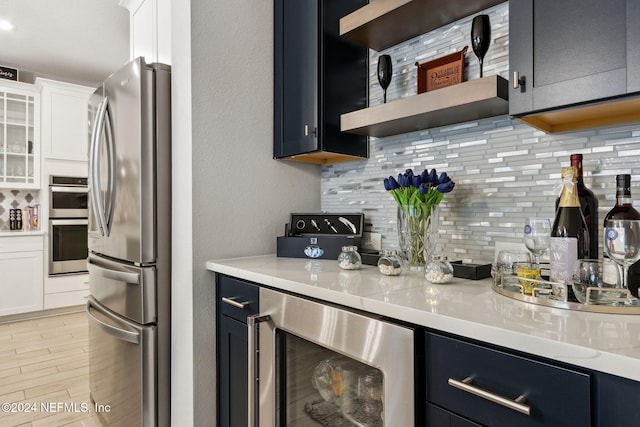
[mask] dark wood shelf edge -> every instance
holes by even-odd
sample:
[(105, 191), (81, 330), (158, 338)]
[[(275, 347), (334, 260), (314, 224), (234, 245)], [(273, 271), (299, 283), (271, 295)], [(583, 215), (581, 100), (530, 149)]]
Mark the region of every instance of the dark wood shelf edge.
[(377, 51), (381, 51), (405, 41), (486, 9), (506, 1), (504, 0), (480, 0), (476, 1), (460, 0), (377, 0), (340, 19), (340, 35)]
[(496, 75), (461, 83), (456, 85), (378, 105), (369, 108), (348, 113), (341, 116), (341, 130), (345, 132), (376, 137), (384, 137), (491, 117), (508, 114), (508, 81), (500, 76)]

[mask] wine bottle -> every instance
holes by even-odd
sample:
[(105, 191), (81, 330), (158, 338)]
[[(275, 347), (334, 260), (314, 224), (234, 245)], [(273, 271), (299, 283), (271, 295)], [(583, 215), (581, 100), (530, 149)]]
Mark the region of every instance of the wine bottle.
[[(552, 227), (550, 242), (550, 281), (570, 283), (576, 260), (588, 257), (589, 247), (589, 234), (584, 217), (581, 210), (577, 187), (577, 168), (573, 166), (562, 167), (562, 191), (560, 197), (559, 204)], [(571, 286), (567, 286), (568, 298), (573, 300)]]
[[(630, 192), (631, 176), (628, 174), (616, 175), (616, 204), (606, 215), (604, 219), (603, 226), (606, 230), (606, 222), (610, 219), (629, 219), (640, 220), (640, 213), (632, 205), (631, 190)], [(609, 259), (605, 251), (603, 251), (603, 280), (605, 284), (612, 287), (619, 283), (619, 271), (617, 265), (613, 261)], [(630, 267), (628, 278), (630, 289), (634, 295), (637, 295), (638, 280), (637, 273), (640, 269), (640, 260)]]
[[(585, 258), (597, 259), (599, 254), (599, 247), (598, 249), (600, 231), (598, 217), (598, 201), (593, 192), (584, 185), (582, 162), (583, 158), (583, 154), (571, 154), (570, 157), (571, 166), (577, 168), (577, 180), (576, 185), (578, 192), (578, 196), (582, 213), (589, 232), (590, 241), (588, 254), (585, 254)], [(557, 211), (560, 198), (556, 198), (556, 209)]]

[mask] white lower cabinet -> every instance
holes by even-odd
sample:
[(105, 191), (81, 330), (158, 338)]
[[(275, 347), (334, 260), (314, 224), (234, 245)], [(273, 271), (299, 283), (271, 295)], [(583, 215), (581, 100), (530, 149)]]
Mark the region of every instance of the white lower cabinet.
[(81, 274), (79, 275), (64, 275), (51, 277), (47, 277), (45, 281), (44, 298), (44, 308), (49, 309), (81, 305), (85, 305), (89, 294), (89, 274)]
[(33, 236), (0, 237), (0, 296), (0, 316), (42, 310), (43, 306), (43, 235)]

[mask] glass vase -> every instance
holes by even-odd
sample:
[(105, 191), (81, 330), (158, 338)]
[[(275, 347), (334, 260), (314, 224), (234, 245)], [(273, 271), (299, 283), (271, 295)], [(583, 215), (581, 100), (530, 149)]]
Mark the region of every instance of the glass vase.
[(397, 224), (399, 245), (403, 255), (407, 261), (407, 267), (409, 271), (424, 271), (424, 267), (434, 250), (437, 243), (437, 231), (439, 220), (439, 209), (437, 205), (433, 206), (423, 205), (402, 205), (398, 206), (398, 217)]

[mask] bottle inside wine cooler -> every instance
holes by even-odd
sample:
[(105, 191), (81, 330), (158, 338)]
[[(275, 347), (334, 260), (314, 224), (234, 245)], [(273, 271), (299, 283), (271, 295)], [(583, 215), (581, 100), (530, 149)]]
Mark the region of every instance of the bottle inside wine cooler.
[[(616, 204), (606, 215), (603, 222), (603, 229), (606, 228), (606, 222), (610, 219), (627, 219), (640, 220), (640, 213), (632, 205), (632, 201), (630, 188), (631, 184), (631, 176), (628, 174), (616, 175)], [(619, 269), (615, 262), (609, 259), (605, 251), (603, 251), (603, 280), (606, 285), (610, 287), (620, 286)], [(638, 293), (638, 286), (640, 283), (640, 260), (630, 267), (628, 278), (629, 288), (636, 297)]]
[[(581, 209), (583, 215), (589, 232), (590, 242), (588, 252), (584, 258), (588, 258), (597, 259), (599, 252), (599, 240), (598, 236), (600, 235), (598, 216), (598, 200), (592, 191), (585, 186), (583, 178), (583, 154), (570, 154), (570, 165), (577, 169), (577, 175), (576, 186)], [(556, 198), (556, 211), (558, 209), (560, 198)]]
[[(570, 166), (562, 168), (562, 189), (559, 202), (551, 232), (550, 245), (550, 280), (569, 284), (572, 276), (575, 263), (578, 259), (589, 258), (589, 233), (581, 209), (576, 186), (577, 178), (577, 168)], [(567, 285), (568, 299), (574, 299), (571, 287)]]

